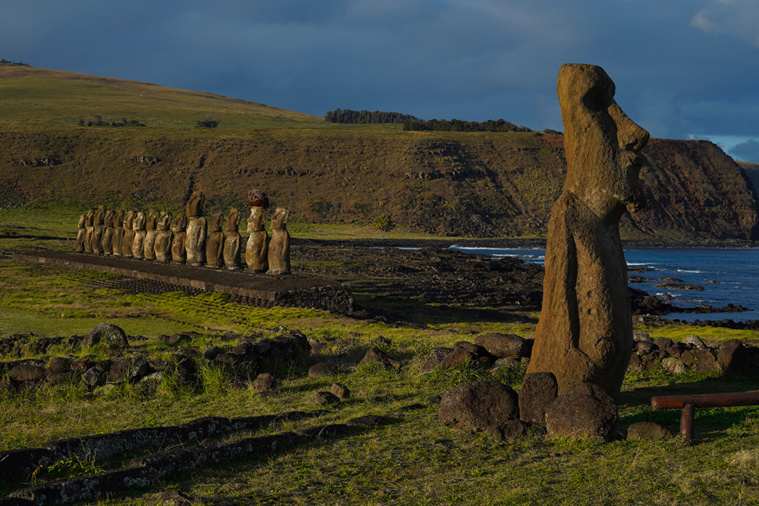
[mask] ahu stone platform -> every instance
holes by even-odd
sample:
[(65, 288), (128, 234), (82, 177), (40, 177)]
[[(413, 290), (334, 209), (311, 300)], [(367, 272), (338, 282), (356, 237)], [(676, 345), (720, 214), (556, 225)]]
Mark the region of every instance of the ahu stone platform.
[(101, 271), (175, 285), (181, 289), (197, 290), (226, 293), (243, 298), (249, 303), (266, 307), (275, 306), (284, 306), (322, 309), (337, 313), (350, 313), (352, 309), (352, 299), (349, 290), (341, 284), (321, 278), (293, 274), (277, 276), (203, 267), (195, 267), (183, 264), (168, 263), (61, 251), (36, 251), (16, 254), (16, 258), (30, 261), (60, 265), (73, 268)]

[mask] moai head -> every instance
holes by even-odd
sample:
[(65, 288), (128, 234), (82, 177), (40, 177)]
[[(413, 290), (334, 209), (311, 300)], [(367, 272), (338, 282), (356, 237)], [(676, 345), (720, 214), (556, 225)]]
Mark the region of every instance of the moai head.
[(198, 217), (203, 216), (203, 213), (205, 201), (205, 197), (203, 193), (199, 191), (194, 191), (191, 196), (187, 203), (186, 208), (186, 213), (187, 217)]
[(108, 210), (105, 214), (104, 219), (104, 223), (105, 227), (113, 227), (113, 223), (114, 213), (112, 210)]
[(132, 227), (134, 231), (138, 231), (145, 230), (146, 218), (144, 213), (139, 211), (134, 218)]
[(87, 216), (85, 215), (80, 215), (78, 223), (78, 229), (84, 229)]
[(225, 230), (227, 232), (237, 232), (241, 218), (240, 214), (236, 208), (231, 208), (229, 215), (226, 221)]
[(641, 162), (637, 154), (649, 140), (649, 133), (628, 118), (614, 100), (615, 84), (601, 67), (583, 64), (565, 64), (560, 69), (557, 88), (564, 127), (564, 140), (567, 163), (567, 177), (564, 189), (575, 194), (600, 217), (613, 216), (620, 217), (626, 208), (633, 212), (643, 207), (645, 203), (638, 178)]
[(251, 214), (248, 220), (248, 233), (257, 232), (261, 231), (265, 229), (264, 225), (265, 217), (266, 212), (264, 208), (259, 206), (251, 207)]
[(172, 217), (172, 213), (167, 211), (162, 211), (157, 219), (156, 228), (159, 231), (163, 231), (168, 230), (170, 222)]
[(271, 218), (271, 226), (272, 230), (286, 230), (286, 225), (289, 216), (289, 212), (286, 208), (278, 207), (275, 211)]
[(93, 222), (95, 226), (104, 224), (105, 207), (101, 205), (99, 206), (98, 206), (97, 210), (94, 215), (94, 220)]
[(187, 227), (187, 215), (180, 213), (176, 218), (172, 224), (171, 227), (172, 232), (176, 233), (185, 232)]
[(114, 213), (113, 222), (113, 226), (118, 228), (123, 226), (124, 212), (123, 210), (119, 210)]
[(159, 213), (156, 209), (150, 209), (147, 214), (145, 225), (145, 230), (152, 231), (156, 230), (157, 221)]
[(123, 221), (123, 228), (126, 230), (132, 230), (133, 228), (133, 222), (135, 215), (134, 211), (129, 210), (125, 213)]
[(252, 207), (260, 207), (265, 209), (269, 207), (269, 200), (267, 194), (257, 189), (251, 189), (248, 193), (248, 205)]
[(86, 215), (85, 216), (85, 226), (93, 226), (94, 224), (94, 216), (95, 212), (93, 209), (89, 209)]
[(208, 233), (217, 232), (223, 231), (222, 230), (223, 217), (222, 213), (216, 213), (212, 215), (212, 216), (208, 226)]

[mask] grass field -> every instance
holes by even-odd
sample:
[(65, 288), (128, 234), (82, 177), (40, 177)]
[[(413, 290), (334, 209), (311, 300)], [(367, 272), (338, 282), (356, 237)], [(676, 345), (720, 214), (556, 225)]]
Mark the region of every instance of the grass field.
[[(208, 294), (192, 297), (179, 293), (129, 295), (96, 286), (105, 274), (22, 262), (12, 258), (11, 252), (30, 247), (69, 248), (72, 242), (55, 238), (73, 236), (76, 212), (29, 209), (0, 211), (0, 230), (18, 232), (0, 239), (0, 340), (15, 333), (34, 334), (30, 339), (84, 334), (101, 321), (116, 323), (130, 335), (146, 336), (127, 352), (168, 358), (176, 351), (157, 337), (188, 330), (200, 333), (189, 344), (202, 349), (211, 345), (233, 346), (236, 341), (225, 340), (225, 333), (275, 335), (281, 328), (297, 329), (324, 346), (320, 355), (340, 363), (340, 373), (334, 378), (309, 378), (306, 363), (280, 371), (278, 387), (266, 396), (247, 386), (234, 387), (220, 370), (204, 369), (200, 386), (185, 389), (167, 384), (154, 395), (146, 396), (129, 384), (96, 396), (79, 386), (50, 387), (33, 391), (0, 394), (0, 450), (37, 447), (62, 438), (181, 423), (204, 416), (245, 416), (317, 409), (312, 395), (337, 381), (349, 387), (352, 395), (316, 419), (273, 425), (253, 434), (235, 434), (224, 439), (276, 433), (373, 414), (390, 417), (387, 423), (341, 436), (324, 438), (310, 444), (171, 477), (146, 489), (133, 489), (128, 495), (102, 499), (101, 504), (146, 504), (162, 490), (179, 489), (201, 504), (759, 504), (759, 408), (699, 409), (696, 413), (696, 443), (688, 447), (675, 438), (664, 441), (614, 441), (607, 443), (544, 437), (539, 430), (510, 443), (444, 426), (436, 420), (437, 405), (429, 398), (477, 378), (501, 381), (519, 389), (525, 366), (487, 370), (464, 366), (422, 375), (419, 368), (435, 346), (451, 346), (455, 341), (472, 340), (478, 332), (496, 331), (531, 336), (533, 326), (519, 322), (469, 322), (464, 326), (450, 319), (414, 329), (299, 308), (258, 308), (227, 303), (224, 295)], [(677, 433), (679, 411), (651, 411), (650, 396), (671, 393), (755, 390), (757, 377), (687, 374), (675, 377), (659, 369), (626, 377), (619, 408), (621, 429), (636, 421), (655, 421)], [(0, 481), (0, 494), (60, 477), (94, 473), (123, 464), (119, 459), (103, 463), (84, 461), (58, 465), (25, 483)], [(758, 333), (673, 325), (646, 329), (651, 335), (680, 339), (692, 333), (711, 339), (756, 339)], [(378, 341), (383, 350), (403, 363), (399, 370), (355, 364)], [(70, 351), (52, 347), (44, 357), (35, 354), (32, 345), (24, 347), (21, 356), (44, 359)], [(361, 232), (357, 229), (319, 229), (334, 239)], [(75, 359), (94, 352), (72, 352)]]

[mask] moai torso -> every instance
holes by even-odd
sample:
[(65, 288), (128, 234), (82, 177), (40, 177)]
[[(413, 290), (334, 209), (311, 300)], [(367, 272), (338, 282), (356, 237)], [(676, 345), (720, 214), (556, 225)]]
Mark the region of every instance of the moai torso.
[(279, 207), (275, 211), (271, 219), (272, 236), (269, 242), (268, 253), (268, 259), (269, 269), (266, 274), (275, 275), (286, 274), (290, 272), (290, 237), (286, 227), (289, 214), (287, 209)]
[(78, 252), (85, 252), (84, 244), (86, 233), (85, 227), (86, 215), (80, 215), (75, 243), (75, 250)]
[(171, 252), (172, 261), (178, 263), (184, 263), (186, 260), (186, 253), (185, 246), (187, 222), (188, 222), (186, 214), (180, 213), (172, 224), (171, 229), (173, 233)]
[(237, 208), (232, 208), (226, 221), (223, 251), (224, 265), (230, 270), (236, 270), (240, 269), (240, 261), (241, 239), (238, 229), (241, 218)]
[(186, 213), (188, 220), (188, 225), (186, 233), (185, 246), (187, 263), (195, 266), (199, 266), (205, 264), (205, 246), (207, 234), (207, 224), (206, 220), (202, 215), (205, 198), (202, 192), (194, 191), (187, 204)]
[(265, 213), (265, 208), (258, 206), (251, 207), (251, 214), (247, 221), (247, 229), (249, 233), (249, 237), (247, 242), (245, 256), (248, 270), (258, 273), (262, 273), (268, 271), (268, 235), (264, 227)]
[(132, 256), (136, 259), (144, 259), (144, 241), (146, 234), (145, 226), (146, 222), (146, 218), (144, 212), (138, 212), (133, 221), (133, 226), (134, 236), (132, 248)]
[(122, 248), (122, 244), (124, 232), (123, 226), (124, 210), (119, 210), (114, 213), (113, 224), (114, 230), (111, 242), (112, 248), (112, 254), (115, 256), (121, 256)]
[(157, 221), (156, 229), (157, 231), (154, 248), (155, 256), (156, 261), (167, 263), (171, 260), (172, 231), (169, 228), (172, 216), (171, 212), (161, 212), (161, 213)]
[(223, 263), (223, 251), (224, 235), (222, 231), (222, 227), (223, 215), (220, 213), (215, 213), (211, 218), (208, 228), (208, 235), (206, 243), (206, 266), (213, 268), (219, 268)]
[(642, 192), (638, 184), (638, 172), (642, 163), (637, 154), (646, 144), (649, 134), (629, 119), (614, 101), (614, 83), (599, 66), (568, 64), (561, 69), (557, 88), (565, 130), (564, 139), (567, 162), (567, 176), (563, 192), (553, 207), (548, 231), (542, 308), (528, 372), (551, 372), (556, 376), (560, 394), (570, 391), (580, 383), (595, 383), (613, 397), (617, 397), (632, 353), (632, 319), (627, 280), (627, 270), (618, 229), (619, 221), (626, 209), (634, 211), (643, 206)]
[(109, 210), (105, 213), (104, 222), (104, 228), (101, 245), (102, 252), (106, 255), (112, 255), (113, 249), (112, 244), (112, 240), (114, 232), (113, 222), (114, 214), (113, 210)]
[(93, 224), (92, 247), (92, 252), (99, 255), (103, 253), (102, 246), (102, 241), (104, 229), (104, 222), (105, 210), (104, 206), (98, 206), (97, 210), (94, 215)]
[(124, 216), (122, 227), (123, 227), (123, 235), (121, 245), (121, 255), (130, 259), (133, 255), (133, 245), (135, 234), (133, 227), (133, 225), (135, 214), (133, 211), (127, 211)]

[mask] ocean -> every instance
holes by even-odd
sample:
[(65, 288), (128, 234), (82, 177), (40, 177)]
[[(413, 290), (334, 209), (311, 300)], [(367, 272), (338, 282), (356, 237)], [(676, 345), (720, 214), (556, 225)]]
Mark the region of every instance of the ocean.
[[(648, 278), (643, 283), (631, 283), (630, 286), (661, 297), (672, 297), (671, 303), (678, 307), (695, 307), (706, 304), (716, 307), (726, 306), (730, 303), (746, 307), (749, 311), (720, 313), (671, 313), (664, 318), (688, 321), (731, 319), (737, 321), (759, 320), (759, 248), (726, 249), (708, 248), (699, 249), (677, 248), (625, 248), (625, 257), (629, 268), (651, 269), (645, 272), (633, 272), (629, 274)], [(450, 247), (462, 252), (487, 256), (495, 258), (510, 256), (540, 264), (544, 261), (546, 252), (542, 249), (494, 248), (475, 248), (455, 246)], [(678, 290), (656, 287), (661, 278), (676, 278), (685, 283), (702, 286), (704, 291)]]

